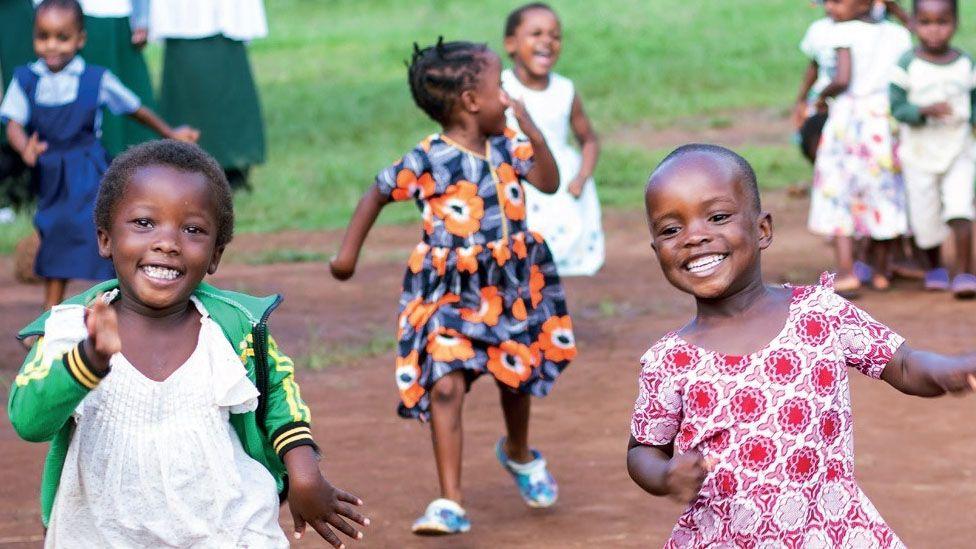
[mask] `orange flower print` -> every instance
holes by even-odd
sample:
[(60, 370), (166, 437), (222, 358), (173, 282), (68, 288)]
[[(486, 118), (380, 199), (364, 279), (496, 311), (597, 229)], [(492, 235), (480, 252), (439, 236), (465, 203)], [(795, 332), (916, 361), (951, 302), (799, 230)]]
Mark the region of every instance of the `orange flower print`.
[(434, 136), (430, 135), (423, 139), (419, 144), (421, 148), (424, 152), (429, 152), (432, 140)]
[(403, 168), (398, 172), (396, 180), (397, 187), (392, 191), (391, 195), (394, 200), (405, 200), (410, 198), (419, 199), (427, 198), (433, 194), (435, 187), (435, 183), (432, 177), (429, 173), (425, 172), (418, 178), (416, 174), (409, 168)]
[(503, 132), (504, 136), (509, 139), (514, 139), (517, 135), (517, 133), (513, 128), (506, 126)]
[(512, 314), (515, 319), (521, 321), (526, 320), (527, 316), (526, 308), (524, 302), (522, 298), (518, 298), (513, 302), (512, 309)]
[(535, 231), (529, 231), (532, 236), (534, 241), (537, 243), (543, 243), (545, 240), (543, 236), (539, 233)]
[(456, 331), (451, 329), (442, 328), (428, 336), (428, 343), (426, 349), (435, 361), (442, 362), (449, 362), (455, 360), (468, 360), (475, 357), (475, 352), (469, 340)]
[(477, 273), (478, 267), (477, 257), (484, 248), (480, 245), (473, 245), (468, 247), (458, 248), (456, 249), (457, 259), (457, 270), (460, 272), (467, 272), (471, 274)]
[(461, 316), (464, 321), (479, 323), (482, 322), (489, 326), (494, 326), (498, 324), (503, 305), (503, 300), (496, 287), (490, 286), (486, 286), (481, 289), (481, 304), (479, 310), (465, 309), (461, 310)]
[(448, 304), (452, 304), (460, 302), (460, 298), (457, 294), (449, 293), (445, 293), (437, 302), (437, 307), (443, 306)]
[(416, 309), (423, 301), (422, 297), (418, 296), (408, 303), (400, 314), (398, 319), (397, 334), (397, 339), (401, 339), (408, 324), (413, 325), (409, 320), (411, 316)]
[(544, 354), (546, 359), (556, 362), (572, 360), (577, 354), (574, 335), (572, 329), (572, 322), (570, 317), (566, 315), (561, 317), (557, 316), (547, 319), (543, 326), (543, 330), (538, 339), (539, 347)]
[(520, 182), (517, 179), (503, 184), (502, 186), (504, 209), (506, 216), (513, 220), (523, 220), (526, 214), (526, 210), (524, 196), (524, 191)]
[(488, 347), (488, 362), (487, 367), (497, 380), (511, 387), (516, 388), (524, 381), (528, 379), (532, 370), (532, 360), (530, 350), (528, 346), (510, 340), (501, 343), (500, 347)]
[(432, 235), (434, 231), (434, 217), (432, 209), (429, 202), (424, 202), (422, 211), (423, 227), (426, 234)]
[(532, 265), (530, 272), (530, 277), (529, 284), (531, 300), (533, 308), (536, 308), (542, 300), (542, 291), (545, 286), (545, 277), (537, 265)]
[(520, 259), (525, 259), (527, 256), (527, 249), (525, 241), (525, 234), (520, 232), (513, 236), (513, 244), (512, 249), (515, 255)]
[(500, 240), (488, 243), (488, 247), (492, 250), (492, 254), (496, 262), (500, 266), (504, 266), (507, 261), (511, 258), (511, 251), (505, 238)]
[(531, 159), (534, 153), (531, 143), (521, 143), (514, 148), (513, 155), (516, 159), (525, 160)]
[(518, 178), (514, 169), (509, 163), (502, 163), (496, 168), (496, 172), (500, 184), (505, 185), (512, 182), (517, 182)]
[(466, 181), (461, 181), (448, 187), (443, 195), (430, 200), (432, 206), (436, 215), (444, 220), (445, 228), (452, 234), (463, 237), (467, 237), (478, 231), (480, 227), (480, 221), (484, 214), (484, 206), (483, 199), (477, 195), (478, 187), (473, 183)]
[(406, 357), (397, 357), (395, 374), (396, 382), (402, 401), (407, 408), (411, 408), (415, 406), (425, 392), (425, 390), (420, 386), (419, 381), (421, 370), (418, 364), (418, 355), (417, 351), (413, 351)]
[(440, 276), (444, 276), (446, 272), (447, 262), (447, 256), (450, 248), (438, 247), (432, 248), (431, 257), (432, 266)]
[(416, 274), (420, 273), (423, 268), (424, 260), (431, 246), (423, 242), (419, 242), (413, 251), (408, 261), (408, 266), (411, 272)]
[(407, 321), (415, 330), (426, 324), (437, 308), (437, 303), (427, 303), (422, 301), (411, 308), (408, 314), (406, 308), (404, 312), (407, 315)]

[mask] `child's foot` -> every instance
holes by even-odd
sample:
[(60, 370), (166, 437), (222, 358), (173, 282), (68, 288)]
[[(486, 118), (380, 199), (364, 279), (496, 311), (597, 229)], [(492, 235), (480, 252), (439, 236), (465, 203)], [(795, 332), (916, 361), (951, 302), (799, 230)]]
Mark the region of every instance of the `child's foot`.
[(426, 509), (425, 513), (412, 524), (412, 533), (419, 535), (445, 535), (463, 533), (470, 531), (471, 524), (467, 517), (464, 509), (457, 502), (444, 498), (440, 498), (431, 502)]
[(971, 299), (976, 297), (976, 276), (969, 273), (960, 273), (955, 276), (952, 281), (951, 288), (954, 297), (958, 299)]
[(875, 273), (871, 278), (871, 286), (873, 290), (880, 291), (886, 291), (890, 289), (890, 280), (885, 276), (879, 273)]
[(858, 280), (860, 284), (865, 285), (869, 284), (874, 273), (873, 268), (869, 265), (861, 261), (855, 261), (853, 265), (853, 274)]
[(839, 277), (835, 279), (833, 287), (836, 294), (849, 299), (857, 297), (859, 295), (859, 291), (862, 285), (860, 281), (854, 274)]
[(944, 268), (929, 269), (925, 274), (924, 281), (924, 289), (928, 291), (946, 291), (949, 289), (950, 283), (948, 271)]
[(897, 262), (892, 265), (892, 271), (894, 276), (900, 278), (912, 280), (916, 280), (923, 279), (928, 272), (919, 267), (914, 262), (909, 261), (905, 262)]
[(503, 445), (506, 437), (502, 437), (498, 442), (495, 449), (496, 457), (502, 465), (513, 477), (522, 498), (528, 507), (539, 508), (551, 507), (558, 499), (558, 485), (547, 469), (546, 461), (538, 451), (532, 449), (533, 460), (527, 463), (519, 463), (511, 461), (505, 453)]

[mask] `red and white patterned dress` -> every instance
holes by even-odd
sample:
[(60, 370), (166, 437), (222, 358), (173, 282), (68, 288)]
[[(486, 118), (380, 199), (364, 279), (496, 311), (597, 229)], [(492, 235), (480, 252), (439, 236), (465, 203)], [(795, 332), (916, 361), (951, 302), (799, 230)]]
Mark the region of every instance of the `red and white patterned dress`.
[(829, 279), (822, 278), (820, 286), (794, 287), (788, 320), (780, 334), (761, 350), (745, 356), (724, 355), (689, 344), (673, 332), (664, 336), (643, 357), (638, 396), (632, 421), (632, 434), (643, 445), (663, 445), (674, 441), (677, 454), (695, 450), (718, 461), (714, 470), (707, 475), (699, 496), (680, 517), (665, 547), (804, 547), (887, 548), (904, 546), (854, 481), (853, 428), (847, 366), (877, 379), (904, 339), (832, 291)]

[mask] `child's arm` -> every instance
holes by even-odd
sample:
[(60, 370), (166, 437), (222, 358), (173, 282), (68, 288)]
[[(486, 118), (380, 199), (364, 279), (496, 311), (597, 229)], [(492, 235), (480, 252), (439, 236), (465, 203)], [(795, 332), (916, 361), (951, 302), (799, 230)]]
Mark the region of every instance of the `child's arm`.
[(962, 393), (976, 390), (976, 353), (957, 356), (950, 356), (913, 349), (903, 343), (881, 373), (881, 379), (901, 392), (909, 395), (925, 397), (935, 397), (950, 393)]
[(889, 85), (889, 97), (891, 109), (891, 113), (894, 118), (904, 123), (914, 126), (923, 125), (928, 117), (941, 117), (950, 115), (952, 111), (951, 107), (948, 103), (944, 101), (923, 107), (917, 105), (909, 102), (907, 90), (897, 84), (893, 83)]
[(568, 186), (568, 191), (577, 198), (582, 194), (585, 183), (593, 175), (600, 153), (600, 145), (598, 136), (593, 129), (590, 121), (584, 110), (580, 96), (576, 94), (573, 101), (570, 119), (571, 126), (581, 148), (582, 161), (579, 172), (570, 182)]
[(346, 280), (353, 275), (360, 252), (366, 237), (383, 207), (390, 202), (390, 198), (382, 194), (374, 183), (366, 192), (359, 202), (348, 227), (338, 251), (330, 262), (330, 269), (333, 276), (339, 280)]
[(826, 99), (838, 95), (846, 90), (850, 84), (851, 72), (851, 56), (849, 48), (836, 48), (836, 68), (834, 78), (821, 92), (817, 101), (817, 107), (819, 111), (826, 111)]
[(184, 125), (173, 128), (152, 111), (143, 105), (129, 116), (154, 131), (162, 137), (192, 143), (196, 143), (199, 138), (199, 131), (189, 126)]
[(532, 167), (523, 177), (541, 191), (550, 194), (555, 192), (559, 186), (559, 174), (558, 169), (546, 142), (544, 137), (529, 115), (522, 101), (512, 98), (511, 105), (514, 115), (521, 131), (529, 140), (533, 150), (534, 160)]
[(45, 355), (46, 341), (42, 338), (33, 346), (11, 387), (8, 405), (8, 414), (15, 430), (21, 438), (33, 442), (50, 441), (69, 419), (81, 401), (108, 373), (109, 357), (121, 349), (118, 333), (116, 313), (109, 306), (99, 300), (87, 313), (85, 321), (89, 336), (60, 356), (52, 358)]
[(800, 89), (794, 107), (792, 115), (793, 126), (797, 131), (801, 128), (807, 116), (807, 100), (810, 91), (817, 78), (819, 68), (816, 61), (811, 60), (807, 67), (802, 80)]
[(913, 32), (914, 32), (914, 27), (912, 18), (900, 5), (897, 0), (885, 0), (885, 5), (887, 12), (893, 15), (900, 23)]
[(689, 503), (697, 498), (706, 475), (712, 468), (713, 464), (696, 451), (674, 456), (673, 443), (665, 446), (653, 446), (643, 445), (632, 435), (628, 445), (627, 466), (629, 475), (636, 484), (649, 493), (658, 496), (667, 496), (682, 503)]
[(13, 149), (19, 154), (25, 164), (29, 167), (34, 167), (40, 155), (46, 151), (47, 147), (47, 143), (40, 140), (37, 131), (28, 136), (23, 126), (19, 123), (13, 120), (9, 120), (7, 124), (7, 133), (8, 141)]
[(360, 498), (332, 486), (323, 476), (318, 464), (318, 448), (311, 435), (311, 412), (301, 397), (299, 386), (294, 377), (294, 363), (290, 358), (280, 352), (274, 339), (269, 337), (268, 352), (269, 387), (266, 402), (265, 431), (271, 434), (271, 442), (288, 472), (288, 499), (295, 526), (294, 536), (299, 540), (304, 533), (306, 524), (310, 525), (328, 542), (336, 547), (342, 546), (332, 527), (354, 539), (362, 539), (362, 534), (349, 524), (344, 517), (364, 526), (369, 525), (369, 520), (352, 506), (362, 505)]

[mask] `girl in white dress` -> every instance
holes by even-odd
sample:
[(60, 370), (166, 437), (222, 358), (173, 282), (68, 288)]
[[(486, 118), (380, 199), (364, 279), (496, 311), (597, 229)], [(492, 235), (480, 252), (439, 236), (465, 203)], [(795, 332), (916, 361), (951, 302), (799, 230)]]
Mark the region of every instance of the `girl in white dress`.
[[(602, 267), (605, 257), (600, 205), (592, 177), (600, 151), (598, 139), (584, 110), (580, 97), (575, 91), (572, 81), (551, 71), (561, 52), (561, 25), (555, 12), (546, 4), (532, 3), (518, 8), (509, 15), (506, 22), (504, 46), (514, 65), (514, 70), (505, 70), (502, 75), (502, 87), (512, 97), (523, 101), (527, 110), (542, 132), (558, 166), (560, 174), (560, 187), (555, 193), (548, 195), (526, 185), (527, 221), (529, 228), (542, 234), (551, 250), (560, 276), (587, 276), (595, 274)], [(579, 143), (582, 155), (569, 143), (570, 128)], [(509, 112), (509, 125), (518, 126)]]

